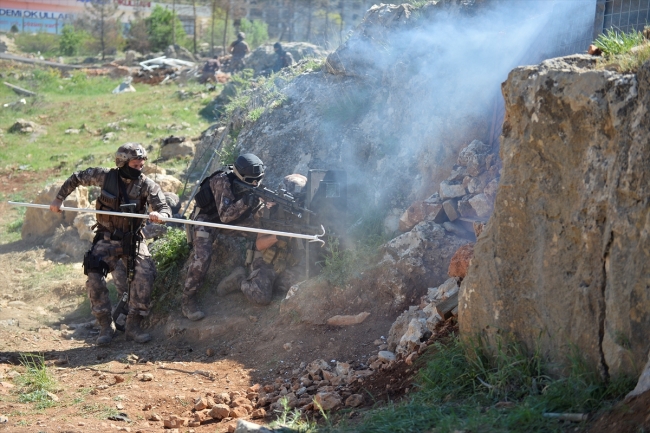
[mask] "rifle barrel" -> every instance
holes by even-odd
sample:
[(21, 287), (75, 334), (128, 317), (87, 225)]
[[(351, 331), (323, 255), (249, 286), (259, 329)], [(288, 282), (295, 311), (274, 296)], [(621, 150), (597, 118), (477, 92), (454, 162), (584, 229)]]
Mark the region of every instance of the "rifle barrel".
[[(321, 224), (322, 234), (308, 235), (247, 227), (243, 227), (216, 223), (203, 222), (174, 218), (160, 217), (161, 221), (192, 225), (203, 226), (218, 228), (237, 231), (249, 232), (305, 239), (311, 242), (320, 242), (322, 247), (325, 242), (321, 239), (325, 234), (325, 229)], [(94, 209), (78, 208), (71, 208), (62, 206), (59, 210), (64, 211), (110, 215), (122, 217), (138, 218), (143, 219), (149, 219), (148, 214), (143, 214), (116, 212), (98, 210)], [(21, 206), (49, 210), (49, 205), (43, 204), (37, 204), (8, 201), (8, 205)]]

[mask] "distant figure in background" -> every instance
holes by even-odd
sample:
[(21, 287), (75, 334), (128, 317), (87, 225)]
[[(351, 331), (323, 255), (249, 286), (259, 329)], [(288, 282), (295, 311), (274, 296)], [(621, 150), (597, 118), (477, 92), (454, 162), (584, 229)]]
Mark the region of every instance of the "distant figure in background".
[(216, 73), (220, 70), (221, 66), (217, 55), (213, 59), (209, 59), (204, 65), (202, 72), (202, 75), (199, 80), (200, 83), (203, 84), (207, 82), (216, 82)]
[(273, 47), (277, 57), (272, 69), (273, 72), (277, 72), (286, 67), (293, 65), (295, 62), (293, 57), (291, 53), (284, 50), (280, 42), (276, 42)]
[(233, 72), (244, 68), (245, 64), (244, 57), (251, 51), (248, 45), (245, 41), (246, 36), (244, 32), (239, 32), (237, 35), (237, 40), (231, 43), (227, 51), (232, 54), (232, 56), (229, 69)]

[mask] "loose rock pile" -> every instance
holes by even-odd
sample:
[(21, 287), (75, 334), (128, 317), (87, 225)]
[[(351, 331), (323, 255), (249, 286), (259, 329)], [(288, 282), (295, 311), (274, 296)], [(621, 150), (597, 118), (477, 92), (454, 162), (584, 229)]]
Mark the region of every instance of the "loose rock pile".
[(498, 157), (489, 146), (478, 140), (474, 140), (460, 152), (457, 162), (449, 177), (440, 184), (439, 191), (425, 200), (414, 202), (400, 218), (399, 229), (404, 232), (411, 230), (418, 223), (425, 220), (442, 224), (446, 231), (462, 236), (469, 236), (471, 232), (465, 223), (477, 220), (486, 220), (492, 212), (500, 174), (501, 164)]

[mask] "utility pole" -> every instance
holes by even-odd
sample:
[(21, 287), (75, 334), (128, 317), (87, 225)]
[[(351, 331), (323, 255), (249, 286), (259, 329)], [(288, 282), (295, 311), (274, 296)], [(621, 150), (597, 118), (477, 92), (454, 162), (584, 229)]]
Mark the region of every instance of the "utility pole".
[(196, 4), (196, 0), (192, 0), (193, 12), (193, 54), (196, 55), (197, 51), (197, 23)]
[(172, 28), (172, 44), (175, 45), (176, 45), (175, 25), (176, 13), (176, 0), (173, 0), (172, 17), (172, 24), (171, 22)]
[(223, 38), (223, 49), (224, 55), (227, 54), (227, 37), (228, 23), (231, 6), (231, 0), (228, 0), (228, 3), (226, 7)]

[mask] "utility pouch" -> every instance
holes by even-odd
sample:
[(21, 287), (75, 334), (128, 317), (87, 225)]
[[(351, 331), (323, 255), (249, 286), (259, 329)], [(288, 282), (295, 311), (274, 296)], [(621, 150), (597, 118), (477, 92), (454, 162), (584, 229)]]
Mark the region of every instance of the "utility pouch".
[(92, 250), (85, 253), (83, 262), (84, 274), (87, 275), (92, 272), (95, 273), (99, 273), (106, 277), (109, 271), (109, 267), (107, 263), (102, 260), (101, 257), (92, 254)]
[(277, 251), (275, 247), (270, 247), (263, 251), (263, 253), (262, 257), (265, 263), (268, 264), (272, 264), (276, 256)]

